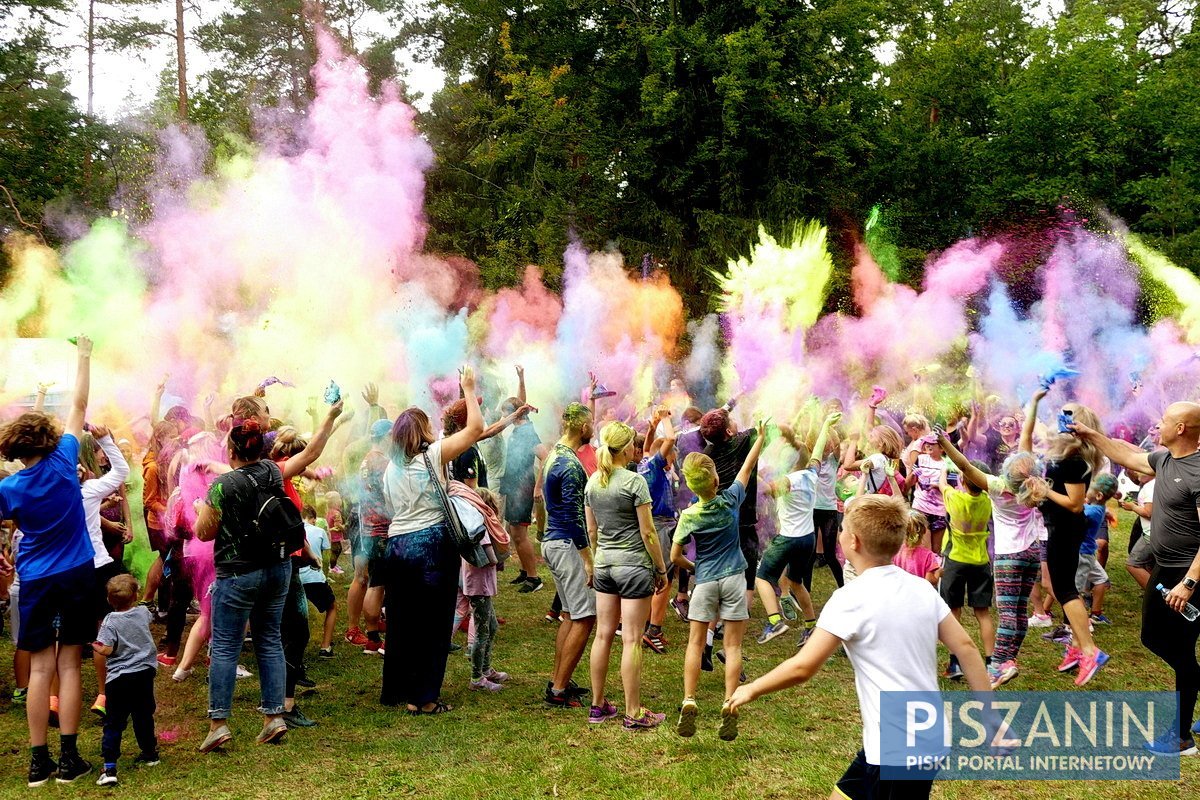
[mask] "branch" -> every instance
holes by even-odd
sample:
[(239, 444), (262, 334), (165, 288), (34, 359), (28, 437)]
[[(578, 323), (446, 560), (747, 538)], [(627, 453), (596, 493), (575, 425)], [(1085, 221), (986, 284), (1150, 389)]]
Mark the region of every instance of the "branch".
[(47, 243), (42, 233), (42, 228), (40, 224), (30, 223), (24, 220), (16, 203), (13, 197), (7, 188), (1, 183), (0, 188), (6, 197), (9, 205), (13, 212), (19, 224), (35, 232), (39, 241), (45, 246)]

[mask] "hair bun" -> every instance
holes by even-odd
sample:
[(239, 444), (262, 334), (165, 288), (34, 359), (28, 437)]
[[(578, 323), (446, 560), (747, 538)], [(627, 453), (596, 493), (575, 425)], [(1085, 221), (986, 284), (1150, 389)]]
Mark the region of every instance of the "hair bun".
[(261, 432), (261, 424), (257, 418), (235, 419), (233, 421), (233, 428), (238, 429), (245, 434), (251, 434)]

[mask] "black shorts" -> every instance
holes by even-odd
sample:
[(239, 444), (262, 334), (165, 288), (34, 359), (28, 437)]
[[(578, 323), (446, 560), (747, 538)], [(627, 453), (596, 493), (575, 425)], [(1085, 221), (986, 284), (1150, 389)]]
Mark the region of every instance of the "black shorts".
[(939, 589), (942, 598), (950, 608), (987, 608), (993, 605), (994, 593), (994, 581), (990, 565), (986, 564), (975, 565), (958, 562), (947, 558), (944, 563), (942, 576)]
[(147, 526), (147, 535), (150, 548), (160, 556), (165, 559), (167, 551), (170, 549), (170, 544), (162, 530)]
[(512, 487), (502, 491), (505, 499), (505, 505), (504, 514), (506, 523), (514, 525), (527, 525), (531, 523), (533, 515), (534, 497), (534, 487), (531, 480), (527, 485)]
[(388, 538), (387, 536), (370, 537), (371, 547), (368, 563), (368, 588), (381, 588), (385, 586), (386, 567), (385, 560)]
[(97, 630), (94, 607), (96, 578), (93, 563), (89, 560), (83, 565), (46, 577), (21, 581), (19, 596), (19, 609), (21, 625), (18, 649), (33, 652), (41, 651), (57, 642), (61, 645), (82, 645), (93, 640)]
[(106, 615), (114, 610), (108, 602), (107, 593), (107, 584), (110, 579), (126, 572), (123, 563), (114, 560), (104, 566), (94, 569), (94, 591), (92, 603), (93, 614), (97, 622), (101, 622)]
[(880, 767), (866, 763), (865, 754), (861, 749), (836, 786), (837, 792), (849, 800), (928, 800), (931, 794), (933, 779), (925, 780), (885, 780), (880, 777)]
[(307, 600), (321, 613), (327, 612), (333, 605), (335, 601), (335, 597), (332, 589), (327, 582), (323, 582), (302, 583)]

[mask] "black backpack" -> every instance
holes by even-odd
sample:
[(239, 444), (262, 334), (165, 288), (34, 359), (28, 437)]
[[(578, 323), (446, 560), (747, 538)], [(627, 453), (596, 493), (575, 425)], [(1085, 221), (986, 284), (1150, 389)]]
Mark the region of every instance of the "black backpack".
[(281, 563), (288, 555), (304, 547), (306, 537), (304, 525), (299, 509), (284, 491), (281, 474), (277, 465), (272, 462), (255, 462), (268, 464), (269, 477), (266, 482), (260, 481), (246, 468), (236, 470), (249, 480), (254, 490), (254, 513), (249, 522), (253, 529), (253, 561), (265, 564)]

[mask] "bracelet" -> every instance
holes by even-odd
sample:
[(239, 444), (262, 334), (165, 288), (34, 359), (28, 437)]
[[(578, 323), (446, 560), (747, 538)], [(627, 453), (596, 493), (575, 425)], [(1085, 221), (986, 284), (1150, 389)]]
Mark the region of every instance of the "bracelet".
[(659, 575), (666, 575), (668, 571), (664, 570), (657, 570), (656, 568), (655, 572)]

